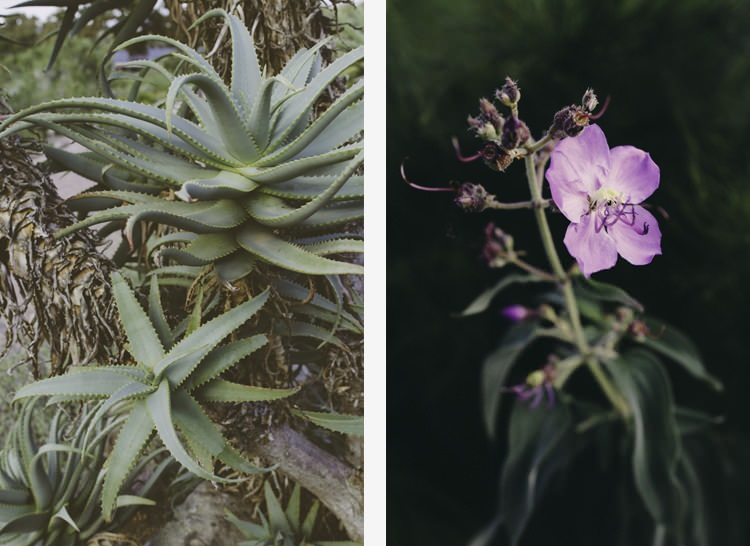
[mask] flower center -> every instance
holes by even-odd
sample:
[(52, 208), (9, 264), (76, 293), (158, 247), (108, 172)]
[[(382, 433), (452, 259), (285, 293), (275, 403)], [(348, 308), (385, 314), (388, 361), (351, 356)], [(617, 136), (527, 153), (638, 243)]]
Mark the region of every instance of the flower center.
[[(586, 214), (594, 214), (594, 227), (597, 234), (603, 229), (606, 233), (610, 227), (619, 221), (623, 222), (627, 225), (635, 228), (636, 220), (636, 212), (633, 204), (625, 200), (621, 193), (609, 188), (602, 187), (591, 195), (587, 196), (588, 204), (588, 209)], [(648, 225), (644, 223), (643, 230), (638, 229), (639, 233), (644, 234), (648, 232)]]

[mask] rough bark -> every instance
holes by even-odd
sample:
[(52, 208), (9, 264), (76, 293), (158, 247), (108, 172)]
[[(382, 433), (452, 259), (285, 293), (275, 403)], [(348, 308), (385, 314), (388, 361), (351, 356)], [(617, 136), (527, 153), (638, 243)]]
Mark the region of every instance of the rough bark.
[(14, 343), (22, 345), (27, 351), (33, 374), (37, 378), (44, 374), (39, 367), (39, 355), (43, 342), (48, 342), (51, 353), (50, 375), (62, 373), (68, 365), (81, 365), (94, 360), (106, 361), (108, 352), (117, 342), (116, 313), (111, 300), (109, 281), (110, 263), (99, 251), (91, 234), (85, 230), (58, 240), (53, 236), (60, 228), (75, 222), (74, 216), (65, 207), (48, 175), (33, 163), (29, 154), (16, 136), (0, 140), (0, 314), (7, 324), (6, 349)]

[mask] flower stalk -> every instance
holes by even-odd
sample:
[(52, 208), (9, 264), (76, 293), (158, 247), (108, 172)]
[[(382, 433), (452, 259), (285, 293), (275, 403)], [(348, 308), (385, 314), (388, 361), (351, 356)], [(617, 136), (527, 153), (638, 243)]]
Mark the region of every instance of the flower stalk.
[[(576, 345), (587, 366), (604, 393), (614, 407), (623, 417), (627, 417), (630, 412), (627, 402), (605, 373), (596, 358), (592, 355), (590, 347), (585, 337), (577, 303), (573, 290), (571, 278), (564, 270), (555, 246), (544, 208), (536, 205), (533, 209), (545, 252), (564, 297), (565, 305), (573, 330)], [(532, 202), (542, 204), (543, 200), (537, 176), (533, 154), (528, 154), (524, 157), (527, 178), (532, 198)], [(571, 368), (565, 376), (566, 379), (573, 372)]]

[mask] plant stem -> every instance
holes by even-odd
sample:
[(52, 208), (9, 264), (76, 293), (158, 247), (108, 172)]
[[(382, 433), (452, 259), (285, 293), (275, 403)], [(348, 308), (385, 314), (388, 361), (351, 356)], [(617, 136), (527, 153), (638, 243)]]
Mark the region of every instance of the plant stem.
[[(512, 210), (528, 208), (537, 208), (541, 207), (544, 208), (550, 206), (550, 199), (546, 200), (542, 200), (542, 203), (536, 203), (532, 201), (527, 201), (511, 203), (504, 203), (494, 200), (489, 201), (487, 204), (487, 208), (498, 210)], [(416, 189), (424, 189), (419, 187)], [(430, 191), (438, 191), (434, 189)], [(410, 184), (414, 187), (416, 185)]]
[(527, 144), (525, 148), (529, 154), (526, 155), (533, 155), (537, 151), (544, 147), (547, 143), (551, 141), (552, 139), (549, 133), (548, 133), (538, 141), (531, 144)]
[(571, 278), (567, 275), (561, 264), (547, 220), (546, 213), (541, 205), (544, 201), (538, 181), (534, 161), (534, 154), (529, 154), (524, 157), (528, 184), (531, 192), (532, 201), (535, 205), (534, 212), (544, 249), (553, 271), (563, 292), (566, 308), (574, 333), (576, 345), (586, 364), (601, 387), (604, 393), (618, 412), (624, 417), (629, 416), (629, 408), (622, 395), (607, 376), (598, 361), (591, 353), (591, 349), (585, 337), (578, 307), (573, 290)]

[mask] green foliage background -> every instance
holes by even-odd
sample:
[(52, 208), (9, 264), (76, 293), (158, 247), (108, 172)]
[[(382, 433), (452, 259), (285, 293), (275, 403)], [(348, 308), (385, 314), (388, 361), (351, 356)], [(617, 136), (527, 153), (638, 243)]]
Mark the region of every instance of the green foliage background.
[(5, 20), (0, 29), (0, 33), (7, 38), (15, 40), (23, 44), (34, 44), (31, 48), (6, 42), (1, 43), (0, 67), (0, 87), (7, 96), (14, 110), (18, 111), (29, 106), (57, 98), (76, 96), (98, 96), (97, 71), (104, 49), (94, 47), (93, 29), (87, 29), (84, 33), (68, 43), (65, 52), (49, 70), (44, 70), (47, 66), (54, 43), (54, 36), (40, 42), (35, 41), (55, 29), (54, 18), (42, 24), (37, 18), (20, 15)]
[[(489, 446), (480, 427), (478, 369), (507, 326), (496, 310), (506, 304), (531, 301), (524, 291), (507, 292), (484, 316), (461, 320), (450, 318), (499, 275), (483, 266), (479, 258), (485, 224), (492, 219), (516, 237), (516, 246), (528, 250), (531, 262), (543, 263), (530, 220), (522, 211), (494, 215), (464, 215), (445, 196), (414, 191), (400, 181), (399, 166), (405, 160), (407, 174), (416, 184), (440, 186), (451, 180), (480, 182), (504, 201), (525, 197), (522, 168), (516, 164), (505, 174), (495, 174), (481, 165), (458, 163), (449, 142), (455, 134), (467, 156), (478, 146), (466, 131), (465, 116), (476, 114), (478, 97), (491, 95), (507, 74), (518, 81), (522, 91), (521, 115), (538, 138), (549, 125), (556, 109), (577, 102), (587, 87), (593, 87), (602, 99), (611, 95), (609, 110), (599, 122), (612, 146), (628, 144), (648, 151), (661, 169), (661, 187), (649, 201), (667, 211), (670, 219), (661, 219), (663, 255), (648, 267), (635, 268), (621, 261), (614, 270), (597, 275), (596, 279), (619, 284), (645, 304), (647, 310), (685, 330), (699, 347), (709, 370), (726, 383), (726, 393), (716, 397), (675, 370), (676, 400), (727, 417), (716, 433), (724, 465), (733, 466), (748, 454), (746, 316), (750, 295), (744, 283), (750, 273), (750, 165), (746, 149), (750, 134), (750, 4), (734, 0), (634, 0), (615, 2), (588, 0), (482, 0), (467, 2), (390, 0), (387, 13), (388, 161), (388, 438), (389, 544), (461, 544), (494, 512), (502, 445)], [(556, 544), (603, 544), (612, 542), (612, 521), (620, 517), (601, 485), (614, 477), (592, 473), (584, 460), (532, 528), (549, 528)], [(723, 512), (716, 544), (744, 544), (750, 532), (740, 516), (748, 509), (748, 473), (738, 469), (731, 484), (722, 484)], [(566, 222), (557, 216), (551, 221), (561, 242)]]

